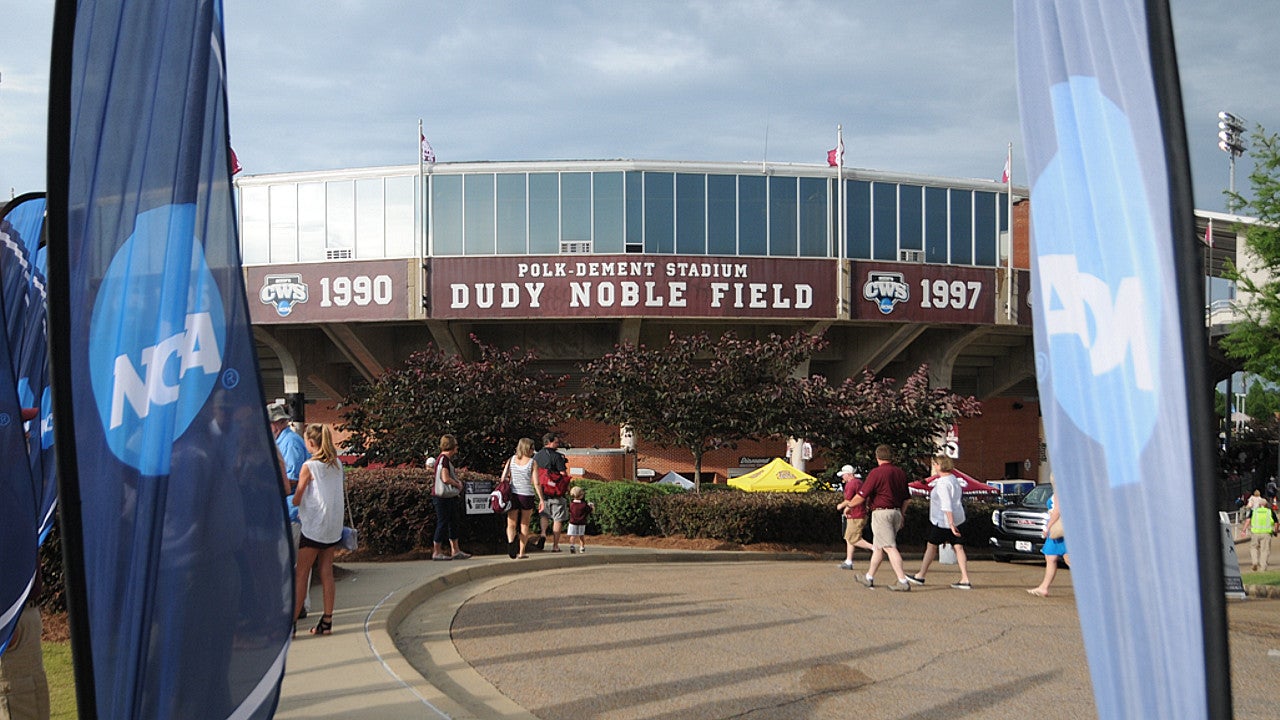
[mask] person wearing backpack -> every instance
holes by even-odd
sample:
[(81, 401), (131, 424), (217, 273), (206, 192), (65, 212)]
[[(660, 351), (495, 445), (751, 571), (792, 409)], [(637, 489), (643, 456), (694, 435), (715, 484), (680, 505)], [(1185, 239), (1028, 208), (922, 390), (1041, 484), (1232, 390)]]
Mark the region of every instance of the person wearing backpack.
[(548, 537), (552, 542), (551, 552), (561, 552), (559, 545), (565, 524), (568, 520), (568, 504), (566, 498), (571, 482), (565, 457), (558, 450), (563, 440), (557, 432), (548, 432), (543, 439), (544, 447), (535, 454), (534, 460), (537, 470), (537, 481), (542, 492), (543, 504), (540, 513), (541, 534), (537, 540), (537, 548), (544, 548)]

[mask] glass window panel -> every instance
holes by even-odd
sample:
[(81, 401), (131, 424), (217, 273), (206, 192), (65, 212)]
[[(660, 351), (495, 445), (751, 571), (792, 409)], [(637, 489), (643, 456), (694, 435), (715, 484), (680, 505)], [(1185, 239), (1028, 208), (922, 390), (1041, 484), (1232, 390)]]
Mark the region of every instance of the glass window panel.
[(847, 223), (848, 221), (847, 238), (848, 246), (847, 257), (854, 259), (871, 259), (871, 184), (866, 181), (846, 181)]
[(897, 199), (897, 185), (890, 183), (873, 183), (872, 193), (873, 201), (873, 257), (878, 260), (893, 261), (898, 260), (897, 245), (897, 220), (898, 216)]
[(298, 230), (299, 260), (303, 262), (321, 261), (325, 259), (325, 191), (323, 183), (299, 183), (297, 200), (298, 214)]
[(825, 178), (800, 178), (800, 222), (799, 255), (806, 257), (827, 257), (830, 246), (828, 242), (829, 233), (828, 216), (827, 212), (829, 183)]
[(701, 255), (706, 253), (706, 176), (702, 174), (691, 174), (684, 173), (676, 175), (676, 205), (677, 209), (676, 224), (677, 237), (676, 242), (676, 252), (680, 254), (694, 254)]
[(593, 241), (593, 251), (597, 253), (621, 253), (624, 249), (624, 210), (623, 177), (622, 173), (595, 173), (593, 179), (594, 232)]
[(559, 178), (557, 173), (538, 173), (529, 175), (529, 250), (531, 254), (558, 254), (560, 233), (559, 222)]
[(923, 250), (923, 211), (922, 207), (923, 187), (911, 185), (899, 185), (899, 245), (901, 249), (912, 250)]
[(949, 261), (947, 242), (948, 242), (948, 198), (946, 188), (928, 187), (925, 191), (924, 209), (925, 215), (925, 239), (926, 261), (930, 263), (944, 264)]
[(591, 238), (591, 173), (562, 173), (560, 177), (561, 219), (561, 241), (589, 242)]
[(385, 227), (384, 223), (385, 215), (383, 180), (379, 178), (356, 181), (356, 257), (361, 259), (385, 257)]
[(462, 176), (437, 175), (432, 177), (431, 184), (432, 203), (431, 207), (432, 239), (432, 254), (439, 256), (463, 255), (463, 239)]
[(298, 258), (297, 235), (297, 185), (290, 183), (270, 186), (270, 227), (271, 263), (287, 262), (296, 262)]
[(770, 177), (769, 182), (769, 255), (774, 256), (784, 256), (789, 257), (797, 255), (798, 241), (798, 202), (797, 198), (798, 186), (797, 177)]
[(739, 240), (738, 255), (767, 255), (767, 221), (768, 215), (766, 178), (762, 176), (739, 175), (739, 194), (738, 215)]
[(355, 198), (353, 181), (335, 181), (326, 183), (326, 249), (353, 249), (355, 236)]
[(243, 263), (248, 264), (266, 264), (270, 262), (269, 195), (267, 187), (242, 187), (240, 193), (241, 241)]
[(629, 251), (633, 248), (643, 248), (644, 238), (644, 219), (643, 174), (639, 172), (626, 172), (625, 177), (625, 242)]
[(467, 174), (464, 181), (464, 220), (465, 224), (464, 247), (466, 255), (489, 255), (495, 253), (494, 174)]
[(644, 219), (644, 252), (656, 254), (671, 254), (674, 250), (674, 173), (655, 173), (645, 172), (644, 177), (644, 196), (645, 200)]
[(998, 195), (990, 192), (974, 192), (974, 257), (973, 261), (975, 265), (992, 266), (997, 264), (997, 204)]
[(415, 187), (417, 178), (413, 176), (388, 177), (385, 184), (386, 200), (386, 257), (414, 257), (417, 253), (414, 231)]
[(526, 188), (526, 175), (521, 174), (501, 174), (497, 176), (497, 253), (502, 254), (524, 254), (526, 250), (527, 205)]
[(950, 263), (955, 264), (971, 265), (973, 257), (972, 191), (953, 189), (950, 193)]
[(1008, 193), (999, 193), (997, 197), (999, 220), (999, 230), (1003, 232), (1008, 230)]
[(707, 222), (708, 242), (707, 253), (714, 255), (735, 255), (737, 251), (736, 243), (737, 213), (736, 191), (737, 183), (736, 175), (708, 175), (707, 180)]

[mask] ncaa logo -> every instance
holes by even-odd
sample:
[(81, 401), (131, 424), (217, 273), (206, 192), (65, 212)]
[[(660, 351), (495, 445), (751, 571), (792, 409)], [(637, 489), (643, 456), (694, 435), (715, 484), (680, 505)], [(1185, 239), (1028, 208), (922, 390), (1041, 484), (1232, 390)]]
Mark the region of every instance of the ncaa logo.
[(202, 244), (194, 234), (195, 205), (167, 205), (138, 215), (133, 233), (116, 251), (98, 290), (90, 322), (89, 353), (91, 384), (107, 444), (118, 459), (147, 475), (163, 475), (169, 471), (173, 441), (182, 436), (205, 404), (219, 376), (226, 339), (226, 320), (220, 291), (206, 260)]
[(286, 317), (291, 314), (295, 303), (305, 303), (308, 299), (308, 287), (302, 280), (301, 274), (285, 274), (267, 275), (264, 279), (264, 283), (259, 293), (260, 301), (265, 304), (274, 306), (279, 316)]
[(909, 287), (905, 282), (903, 274), (898, 272), (877, 272), (873, 271), (868, 274), (863, 290), (864, 299), (876, 303), (880, 312), (886, 315), (892, 313), (898, 302), (906, 302), (909, 298)]

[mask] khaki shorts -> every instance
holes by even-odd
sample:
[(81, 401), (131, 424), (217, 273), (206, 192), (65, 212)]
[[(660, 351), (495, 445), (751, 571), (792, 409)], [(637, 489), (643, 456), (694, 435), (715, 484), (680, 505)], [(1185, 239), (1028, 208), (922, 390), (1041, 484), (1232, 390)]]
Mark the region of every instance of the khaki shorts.
[(48, 685), (43, 665), (41, 645), (42, 622), (39, 610), (28, 604), (21, 614), (6, 652), (0, 659), (0, 717), (9, 720), (40, 720), (49, 718), (50, 714)]
[(897, 509), (878, 509), (872, 511), (871, 519), (872, 535), (872, 545), (879, 547), (896, 547), (896, 533), (903, 525), (903, 519), (901, 511)]
[(845, 522), (844, 539), (848, 544), (854, 544), (861, 539), (866, 523), (866, 517), (852, 519), (846, 518)]

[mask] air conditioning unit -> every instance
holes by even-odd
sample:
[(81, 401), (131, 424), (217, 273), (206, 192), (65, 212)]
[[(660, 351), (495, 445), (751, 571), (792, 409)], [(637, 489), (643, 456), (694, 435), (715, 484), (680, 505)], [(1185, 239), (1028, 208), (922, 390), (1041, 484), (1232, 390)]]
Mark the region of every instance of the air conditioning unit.
[(560, 246), (560, 254), (590, 254), (592, 251), (592, 243), (589, 241), (561, 241)]
[(924, 251), (918, 250), (899, 250), (899, 261), (904, 262), (919, 263), (923, 263), (925, 259)]
[(338, 249), (326, 249), (326, 260), (345, 260), (353, 258), (353, 251), (349, 248), (342, 248)]

